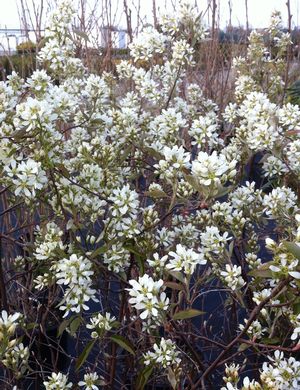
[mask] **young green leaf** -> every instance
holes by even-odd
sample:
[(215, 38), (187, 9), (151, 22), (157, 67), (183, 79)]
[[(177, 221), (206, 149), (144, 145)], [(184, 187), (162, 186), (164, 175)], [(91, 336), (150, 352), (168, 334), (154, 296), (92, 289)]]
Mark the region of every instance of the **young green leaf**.
[(113, 341), (127, 351), (132, 354), (135, 355), (134, 346), (130, 343), (131, 342), (122, 336), (118, 335), (114, 335), (110, 337), (112, 341)]
[(96, 341), (96, 339), (93, 339), (92, 341), (91, 339), (85, 347), (78, 359), (76, 363), (76, 370), (77, 372), (82, 365), (83, 365), (92, 349)]
[(192, 318), (201, 315), (205, 314), (205, 312), (199, 310), (193, 309), (186, 309), (188, 310), (180, 311), (178, 312), (173, 315), (173, 320), (182, 320)]

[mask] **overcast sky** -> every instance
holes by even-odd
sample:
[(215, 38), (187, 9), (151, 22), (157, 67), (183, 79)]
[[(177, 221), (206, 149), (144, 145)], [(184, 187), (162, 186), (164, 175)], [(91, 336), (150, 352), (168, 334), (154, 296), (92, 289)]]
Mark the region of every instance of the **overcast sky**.
[[(284, 20), (287, 20), (286, 4), (286, 0), (248, 0), (249, 18), (250, 26), (255, 28), (266, 27), (268, 23), (271, 12), (275, 9), (279, 10), (282, 12)], [(0, 27), (3, 28), (6, 26), (9, 28), (18, 28), (19, 24), (18, 10), (17, 7), (16, 2), (21, 0), (0, 0)], [(245, 25), (245, 0), (230, 0), (232, 4), (232, 25)], [(219, 4), (220, 23), (223, 28), (228, 23), (229, 19), (229, 13), (228, 0), (218, 0)], [(152, 0), (140, 0), (142, 16), (150, 22), (152, 17), (151, 8)], [(291, 5), (293, 17), (293, 25), (299, 25), (300, 0), (291, 0)], [(170, 10), (170, 8), (171, 0), (155, 0), (158, 8), (165, 10), (165, 3)], [(118, 7), (120, 11), (123, 6), (123, 0), (111, 0), (114, 7)], [(206, 8), (207, 0), (196, 0), (200, 9)], [(33, 0), (23, 0), (26, 6), (30, 7)], [(128, 0), (128, 3), (137, 4), (137, 0)], [(39, 4), (41, 0), (34, 0), (36, 4)], [(77, 0), (73, 1), (77, 4)], [(51, 0), (45, 0), (46, 2)]]

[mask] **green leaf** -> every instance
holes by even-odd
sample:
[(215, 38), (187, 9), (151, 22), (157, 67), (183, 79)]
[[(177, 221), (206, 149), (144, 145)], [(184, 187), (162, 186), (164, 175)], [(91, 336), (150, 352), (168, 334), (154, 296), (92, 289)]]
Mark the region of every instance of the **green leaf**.
[(181, 273), (177, 271), (168, 271), (168, 273), (176, 279), (183, 283), (185, 282), (184, 276)]
[(164, 283), (165, 286), (170, 288), (174, 290), (184, 290), (184, 286), (181, 284), (174, 282), (168, 281)]
[(131, 342), (122, 336), (118, 335), (114, 335), (109, 338), (116, 343), (124, 349), (130, 353), (134, 355), (135, 355), (134, 346), (130, 343)]
[(67, 320), (63, 320), (58, 329), (57, 337), (58, 336), (59, 338), (66, 329), (70, 322), (70, 319), (65, 319)]
[(144, 147), (145, 151), (152, 157), (156, 158), (157, 160), (161, 160), (163, 159), (163, 155), (154, 149), (150, 147)]
[(168, 367), (168, 372), (167, 376), (168, 380), (171, 385), (173, 390), (176, 390), (177, 386), (177, 381), (176, 376), (174, 372), (171, 367)]
[(141, 273), (142, 274), (146, 273), (145, 272), (145, 261), (142, 257), (137, 255), (136, 258), (135, 258)]
[(293, 305), (293, 310), (294, 314), (298, 315), (299, 313), (300, 315), (300, 303), (299, 301), (297, 302)]
[(259, 268), (252, 270), (249, 273), (248, 271), (248, 275), (255, 277), (267, 278), (271, 278), (272, 276), (272, 272), (269, 268), (273, 263), (273, 261), (271, 261), (261, 265)]
[(89, 39), (88, 35), (84, 32), (78, 29), (73, 29), (73, 32), (81, 38), (82, 38), (86, 41), (89, 41)]
[(287, 250), (292, 254), (299, 260), (300, 260), (300, 246), (293, 242), (288, 242), (286, 241), (283, 243)]
[(76, 363), (76, 370), (77, 372), (82, 365), (83, 365), (92, 349), (96, 341), (96, 339), (93, 339), (92, 341), (91, 339), (85, 347), (78, 359)]
[(135, 255), (135, 258), (136, 262), (137, 262), (142, 274), (144, 273), (144, 269), (145, 257), (136, 247), (129, 242), (123, 245), (124, 248)]
[(156, 189), (154, 188), (149, 191), (145, 192), (145, 195), (153, 198), (165, 198), (169, 196), (163, 191), (158, 189)]
[(261, 340), (263, 344), (274, 345), (278, 344), (279, 343), (280, 345), (281, 341), (280, 338), (276, 337), (272, 338), (265, 337), (267, 338), (262, 338), (262, 340)]
[(70, 331), (72, 336), (76, 334), (76, 332), (78, 329), (81, 323), (81, 318), (80, 316), (75, 318), (74, 319), (70, 324)]
[(125, 249), (134, 254), (138, 256), (143, 256), (143, 254), (136, 249), (136, 247), (130, 242), (132, 241), (130, 241), (125, 242), (123, 246), (124, 248)]
[(105, 253), (108, 249), (109, 248), (105, 245), (103, 246), (102, 246), (96, 249), (92, 252), (90, 256), (91, 258), (92, 259), (93, 259), (100, 255), (101, 254)]
[(187, 309), (189, 310), (180, 311), (174, 314), (172, 318), (174, 319), (172, 320), (182, 320), (192, 318), (201, 315), (205, 314), (205, 312), (199, 310), (193, 309)]
[(242, 343), (242, 345), (241, 343), (238, 349), (239, 352), (242, 352), (250, 347), (252, 345), (250, 345), (246, 343)]
[(217, 194), (212, 197), (216, 199), (222, 197), (226, 195), (232, 190), (233, 186), (228, 186), (230, 187), (224, 187), (220, 188)]
[(37, 327), (38, 325), (35, 323), (29, 323), (26, 325), (26, 329), (29, 330), (31, 330)]
[(152, 373), (154, 368), (152, 365), (149, 365), (147, 366), (139, 372), (137, 379), (135, 388), (137, 389), (135, 390), (143, 390), (148, 381), (148, 380)]
[(197, 178), (193, 177), (195, 176), (189, 175), (184, 175), (185, 180), (197, 191), (201, 191), (201, 187), (198, 182)]

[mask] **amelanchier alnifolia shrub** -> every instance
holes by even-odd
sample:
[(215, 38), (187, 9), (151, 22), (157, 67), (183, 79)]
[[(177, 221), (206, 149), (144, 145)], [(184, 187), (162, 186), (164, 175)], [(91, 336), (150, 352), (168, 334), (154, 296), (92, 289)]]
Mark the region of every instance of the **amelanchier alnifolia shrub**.
[[(222, 112), (194, 80), (194, 51), (208, 35), (195, 7), (182, 1), (174, 15), (162, 15), (157, 28), (147, 26), (130, 45), (130, 58), (119, 63), (115, 73), (91, 74), (80, 59), (75, 57), (76, 49), (72, 21), (75, 14), (71, 0), (62, 0), (49, 20), (45, 44), (38, 56), (40, 67), (25, 82), (15, 72), (0, 84), (1, 190), (3, 197), (2, 256), (0, 297), (3, 309), (0, 319), (0, 357), (8, 386), (20, 386), (21, 382), (37, 374), (46, 389), (70, 389), (73, 385), (87, 389), (144, 388), (146, 383), (159, 384), (168, 381), (173, 389), (204, 389), (225, 379), (224, 389), (297, 389), (300, 385), (299, 363), (293, 353), (299, 350), (300, 322), (299, 304), (300, 256), (299, 178), (300, 168), (300, 108), (284, 100), (286, 56), (291, 37), (280, 30), (281, 16), (274, 12), (268, 32), (251, 31), (246, 57), (234, 60), (236, 78), (234, 96)], [(41, 362), (36, 351), (38, 337), (47, 337), (47, 329), (55, 324), (57, 328), (57, 351), (51, 355), (51, 364)], [(74, 352), (65, 351), (59, 343), (63, 333), (74, 340)], [(255, 182), (252, 175), (256, 159), (263, 173)], [(70, 366), (66, 373), (58, 364), (60, 353)]]

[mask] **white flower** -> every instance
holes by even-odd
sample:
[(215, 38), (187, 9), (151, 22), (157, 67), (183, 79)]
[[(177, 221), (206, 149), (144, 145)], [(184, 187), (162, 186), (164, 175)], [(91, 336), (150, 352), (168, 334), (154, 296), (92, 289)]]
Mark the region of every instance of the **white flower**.
[(108, 265), (108, 269), (117, 273), (124, 271), (125, 268), (129, 266), (130, 262), (130, 254), (126, 249), (125, 250), (121, 244), (122, 243), (118, 243), (113, 245), (103, 254), (104, 263)]
[(294, 278), (296, 279), (300, 279), (300, 273), (296, 269), (298, 265), (298, 259), (295, 259), (292, 255), (285, 253), (278, 253), (274, 258), (274, 264), (270, 265), (269, 268), (272, 271), (276, 273), (281, 273), (281, 274), (286, 276), (288, 274)]
[(176, 349), (176, 345), (171, 340), (162, 338), (159, 344), (154, 344), (153, 348), (154, 352), (150, 351), (144, 354), (144, 364), (146, 365), (153, 364), (157, 364), (163, 368), (167, 368), (168, 366), (179, 365), (182, 360), (178, 357), (179, 353)]
[(71, 382), (67, 383), (69, 381), (68, 380), (67, 376), (59, 372), (58, 374), (54, 373), (53, 372), (49, 378), (48, 376), (48, 381), (44, 381), (43, 384), (45, 386), (45, 390), (66, 390), (72, 387), (72, 383)]
[(263, 201), (263, 206), (264, 204), (266, 214), (272, 218), (280, 218), (278, 217), (284, 218), (294, 210), (295, 210), (297, 199), (296, 195), (290, 188), (282, 186), (284, 187), (278, 187), (272, 190), (270, 194), (264, 196)]
[(213, 111), (205, 116), (201, 116), (193, 121), (189, 131), (190, 136), (194, 138), (191, 145), (196, 145), (200, 148), (208, 144), (211, 149), (214, 145), (218, 145), (222, 141), (218, 137), (218, 132), (217, 134), (218, 127), (216, 114)]
[(261, 390), (261, 388), (260, 384), (256, 381), (254, 379), (250, 381), (249, 377), (245, 377), (243, 380), (243, 386), (241, 390)]
[(183, 65), (186, 61), (189, 65), (193, 65), (193, 58), (194, 50), (190, 45), (185, 39), (180, 39), (182, 40), (177, 40), (173, 42), (172, 49), (172, 61), (176, 66)]
[(49, 86), (51, 79), (44, 69), (40, 70), (36, 70), (32, 73), (31, 77), (27, 79), (26, 85), (34, 92), (37, 94), (44, 93), (49, 87)]
[(190, 166), (190, 152), (185, 152), (183, 147), (175, 145), (172, 148), (166, 147), (163, 148), (162, 152), (164, 156), (164, 160), (160, 160), (158, 164), (154, 165), (158, 173), (160, 173), (161, 177), (171, 180), (179, 176), (179, 171), (182, 171), (185, 167), (187, 170)]
[(241, 288), (245, 283), (245, 282), (241, 275), (241, 267), (239, 266), (227, 264), (225, 265), (226, 271), (221, 271), (220, 274), (223, 278), (226, 285), (234, 291), (237, 289)]
[[(261, 323), (257, 320), (254, 320), (248, 329), (247, 331), (247, 335), (252, 339), (260, 339), (264, 333), (265, 333), (266, 329), (262, 327)], [(243, 324), (239, 324), (239, 329), (243, 331), (243, 330), (245, 326)], [(247, 324), (248, 320), (249, 319), (244, 319), (245, 324)]]
[(200, 151), (196, 160), (192, 162), (192, 173), (199, 181), (200, 185), (207, 186), (220, 187), (221, 185), (226, 183), (226, 181), (233, 178), (236, 172), (235, 168), (237, 161), (233, 160), (229, 163), (223, 154), (218, 155), (216, 151), (213, 151), (211, 155), (209, 155), (205, 152)]
[(155, 54), (163, 53), (165, 49), (167, 40), (167, 36), (159, 32), (155, 29), (151, 27), (146, 27), (138, 36), (129, 46), (131, 55), (134, 59), (136, 61), (140, 59), (145, 60), (149, 60)]
[(300, 175), (300, 140), (298, 139), (294, 141), (289, 143), (287, 147), (287, 151), (286, 154), (289, 168), (299, 177)]
[(264, 161), (263, 166), (264, 174), (266, 177), (281, 176), (288, 172), (288, 168), (286, 166), (280, 159), (276, 157), (271, 155)]
[(17, 312), (13, 314), (9, 315), (6, 310), (2, 310), (0, 317), (0, 340), (2, 340), (4, 336), (8, 335), (9, 336), (13, 335), (15, 331), (21, 317), (22, 317), (21, 313)]
[(274, 354), (274, 358), (269, 356), (270, 363), (264, 362), (262, 367), (262, 371), (260, 377), (262, 384), (267, 386), (269, 389), (272, 384), (271, 388), (286, 389), (292, 390), (293, 389), (299, 389), (300, 381), (300, 362), (292, 357), (285, 359), (283, 353), (277, 350)]
[(109, 200), (113, 202), (112, 209), (112, 216), (123, 216), (126, 214), (133, 216), (137, 213), (137, 210), (139, 206), (138, 195), (135, 191), (131, 190), (128, 184), (121, 188), (113, 190), (112, 194), (109, 199)]
[(105, 331), (108, 331), (112, 329), (113, 325), (116, 320), (117, 319), (108, 312), (106, 312), (104, 317), (101, 313), (99, 313), (90, 318), (90, 323), (85, 326), (89, 329), (94, 330), (91, 334), (92, 338), (102, 337)]
[(52, 129), (52, 123), (57, 119), (57, 115), (53, 112), (51, 104), (45, 100), (40, 100), (30, 97), (26, 101), (17, 105), (16, 110), (15, 125), (21, 127), (26, 126), (26, 131), (28, 132), (43, 128), (48, 129)]
[(92, 269), (92, 265), (91, 261), (82, 257), (84, 256), (79, 257), (75, 254), (71, 254), (70, 258), (65, 258), (59, 261), (50, 268), (55, 272), (57, 285), (64, 285), (69, 287), (67, 289), (64, 293), (64, 299), (60, 308), (60, 310), (66, 310), (64, 317), (68, 315), (69, 311), (72, 311), (78, 313), (83, 309), (88, 311), (88, 307), (85, 302), (89, 301), (90, 299), (97, 301), (95, 295), (96, 291), (91, 288), (92, 282), (91, 277), (94, 273)]
[(228, 232), (223, 233), (223, 235), (221, 235), (219, 229), (215, 226), (207, 226), (204, 232), (201, 233), (201, 242), (205, 252), (212, 252), (216, 254), (218, 254), (222, 252), (227, 242), (232, 237), (228, 237)]
[(37, 229), (36, 248), (34, 253), (34, 257), (38, 260), (46, 260), (50, 258), (55, 255), (55, 250), (57, 249), (64, 250), (64, 246), (62, 240), (63, 232), (54, 222), (50, 222), (46, 224), (45, 230), (41, 231), (39, 227)]
[(153, 255), (153, 259), (147, 259), (147, 262), (152, 269), (154, 269), (155, 272), (161, 272), (164, 268), (168, 258), (168, 255), (162, 256), (161, 257), (158, 253), (154, 253)]
[(128, 302), (136, 308), (136, 309), (141, 311), (140, 318), (144, 320), (148, 317), (157, 317), (164, 311), (168, 309), (169, 300), (164, 292), (160, 292), (162, 289), (163, 284), (163, 280), (154, 281), (154, 280), (146, 274), (141, 277), (139, 277), (138, 281), (134, 280), (130, 280), (129, 283), (132, 287), (132, 288), (127, 289), (131, 297)]
[(24, 195), (30, 198), (34, 198), (36, 194), (36, 190), (41, 190), (48, 181), (45, 171), (41, 169), (41, 163), (29, 158), (27, 160), (17, 164), (16, 161), (12, 161), (10, 165), (5, 167), (5, 172), (6, 170), (8, 176), (12, 177), (12, 181), (15, 186), (15, 192), (14, 190), (16, 196), (20, 195)]
[(81, 386), (85, 386), (85, 390), (99, 390), (99, 388), (96, 384), (98, 383), (99, 377), (97, 374), (98, 373), (89, 373), (84, 375), (84, 379), (83, 381), (79, 381), (78, 385)]
[(171, 258), (165, 268), (175, 271), (183, 271), (185, 274), (190, 275), (194, 272), (197, 265), (204, 265), (208, 261), (204, 257), (204, 253), (197, 253), (191, 249), (187, 249), (180, 244), (176, 245), (176, 252), (170, 251), (169, 255)]
[(282, 106), (277, 112), (279, 119), (280, 124), (284, 126), (289, 130), (292, 130), (300, 126), (300, 110), (298, 105), (294, 105), (290, 103), (287, 103)]
[(290, 318), (292, 323), (294, 327), (293, 332), (291, 336), (291, 340), (295, 340), (299, 338), (300, 336), (300, 314), (299, 314), (296, 316), (293, 315), (294, 318)]

